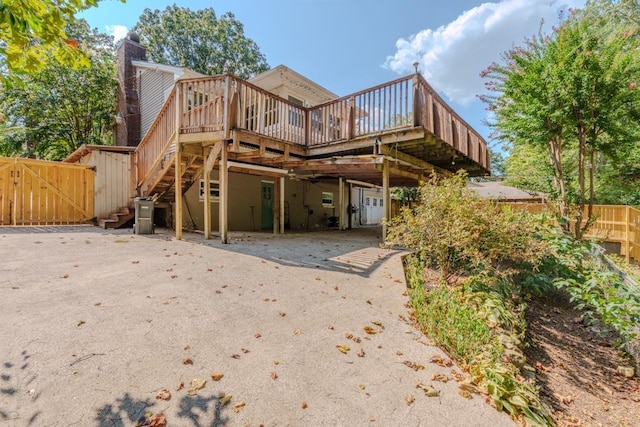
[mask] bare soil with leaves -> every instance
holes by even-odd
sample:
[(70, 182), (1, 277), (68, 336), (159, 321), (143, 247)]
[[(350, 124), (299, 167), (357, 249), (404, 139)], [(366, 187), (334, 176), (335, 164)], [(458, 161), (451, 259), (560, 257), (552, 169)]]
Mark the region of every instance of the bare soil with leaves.
[(633, 364), (616, 349), (613, 337), (603, 337), (595, 328), (586, 326), (582, 321), (579, 313), (573, 309), (569, 302), (561, 298), (539, 299), (530, 302), (527, 310), (528, 336), (529, 347), (525, 351), (531, 366), (535, 367), (538, 382), (542, 387), (541, 394), (544, 402), (553, 409), (553, 415), (559, 426), (575, 427), (582, 426), (640, 426), (640, 381), (637, 377), (627, 378), (617, 372), (619, 366), (629, 367)]

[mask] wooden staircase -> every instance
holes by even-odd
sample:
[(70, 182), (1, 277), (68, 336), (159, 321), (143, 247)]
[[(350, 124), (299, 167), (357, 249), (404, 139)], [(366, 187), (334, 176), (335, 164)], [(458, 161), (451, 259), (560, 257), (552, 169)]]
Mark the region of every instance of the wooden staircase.
[(98, 220), (98, 226), (105, 229), (112, 229), (119, 228), (123, 226), (135, 217), (135, 212), (134, 207), (130, 206), (121, 208), (118, 212), (112, 213), (109, 218), (103, 218)]
[[(155, 174), (148, 182), (146, 188), (142, 188), (142, 193), (151, 197), (160, 202), (165, 201), (172, 201), (175, 196), (175, 153), (171, 153), (162, 164)], [(202, 176), (202, 171), (204, 163), (204, 159), (202, 155), (188, 154), (182, 156), (182, 180), (181, 178), (183, 192), (189, 189), (194, 182)]]

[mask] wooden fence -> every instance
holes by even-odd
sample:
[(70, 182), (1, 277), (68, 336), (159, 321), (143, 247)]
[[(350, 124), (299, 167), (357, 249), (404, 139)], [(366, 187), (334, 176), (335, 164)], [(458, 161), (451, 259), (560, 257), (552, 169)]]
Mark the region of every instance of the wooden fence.
[[(620, 243), (620, 255), (625, 256), (627, 261), (634, 260), (640, 260), (640, 210), (624, 205), (593, 205), (593, 214), (596, 219), (594, 223), (588, 231), (586, 237), (607, 242)], [(551, 213), (551, 208), (545, 204), (537, 203), (499, 203), (502, 205), (536, 214), (547, 212)], [(401, 202), (393, 200), (392, 203), (391, 216), (392, 218), (399, 214), (402, 206)], [(586, 218), (586, 210), (584, 216)]]
[(89, 167), (63, 163), (20, 158), (8, 158), (0, 157), (0, 225), (58, 225), (84, 223), (94, 217), (94, 171)]

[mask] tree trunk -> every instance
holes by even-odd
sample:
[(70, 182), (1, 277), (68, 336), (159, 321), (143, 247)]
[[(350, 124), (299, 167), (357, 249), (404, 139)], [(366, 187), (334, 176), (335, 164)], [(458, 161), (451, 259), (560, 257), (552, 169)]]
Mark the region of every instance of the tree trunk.
[(569, 232), (570, 225), (568, 215), (568, 199), (564, 177), (562, 160), (561, 155), (562, 154), (561, 149), (562, 139), (549, 141), (548, 153), (549, 153), (551, 164), (553, 165), (554, 173), (553, 179), (555, 188), (559, 191), (560, 197), (560, 225), (565, 232)]

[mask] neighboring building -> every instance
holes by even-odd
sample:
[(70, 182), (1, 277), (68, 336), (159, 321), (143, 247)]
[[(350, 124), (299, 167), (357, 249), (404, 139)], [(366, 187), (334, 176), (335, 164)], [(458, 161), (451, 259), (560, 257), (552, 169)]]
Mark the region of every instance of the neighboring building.
[(486, 142), (446, 104), (418, 73), (341, 98), (282, 64), (247, 81), (229, 75), (205, 76), (187, 69), (147, 62), (144, 48), (135, 36), (129, 36), (118, 47), (120, 88), (119, 92), (117, 146), (136, 146), (131, 180), (135, 189), (133, 196), (153, 196), (158, 209), (175, 229), (179, 239), (183, 226), (204, 230), (208, 237), (215, 222), (222, 240), (226, 241), (227, 230), (260, 230), (311, 229), (330, 226), (345, 228), (378, 223), (390, 214), (390, 186), (415, 185), (433, 172), (447, 176), (463, 168), (472, 176), (489, 175), (489, 161)]
[(489, 181), (485, 182), (472, 182), (468, 183), (468, 187), (476, 192), (481, 198), (492, 199), (502, 202), (521, 203), (544, 203), (545, 197), (544, 193), (532, 191), (527, 191), (506, 185), (503, 181)]

